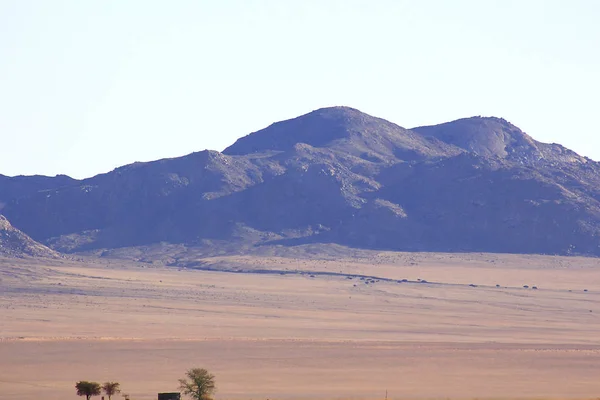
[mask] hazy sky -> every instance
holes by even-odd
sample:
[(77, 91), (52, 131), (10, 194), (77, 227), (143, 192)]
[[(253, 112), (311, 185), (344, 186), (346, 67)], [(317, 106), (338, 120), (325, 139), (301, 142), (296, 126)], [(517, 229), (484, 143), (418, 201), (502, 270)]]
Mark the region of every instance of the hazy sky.
[(324, 106), (347, 105), (406, 127), (437, 123), (475, 115), (505, 117), (538, 140), (563, 144), (584, 155), (600, 161), (600, 131), (597, 120), (600, 115), (600, 0), (498, 0), (411, 0), (317, 0), (196, 0), (184, 1), (0, 0), (0, 175), (65, 173), (75, 177), (87, 177), (128, 163), (182, 155), (205, 149), (222, 150), (237, 138), (282, 119), (294, 117)]

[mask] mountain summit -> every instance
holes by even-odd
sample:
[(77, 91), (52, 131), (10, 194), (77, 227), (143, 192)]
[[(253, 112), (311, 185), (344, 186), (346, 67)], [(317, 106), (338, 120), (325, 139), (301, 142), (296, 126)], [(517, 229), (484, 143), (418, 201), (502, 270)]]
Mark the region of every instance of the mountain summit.
[(337, 140), (349, 139), (356, 133), (367, 131), (370, 126), (384, 124), (391, 126), (387, 121), (379, 120), (352, 108), (344, 107), (333, 107), (320, 109), (296, 118), (275, 123), (264, 129), (250, 134), (237, 140), (234, 144), (222, 152), (228, 155), (242, 155), (267, 151), (290, 151), (296, 143), (304, 143), (314, 147), (324, 147)]
[(359, 157), (374, 157), (386, 160), (409, 155), (413, 158), (421, 158), (442, 156), (448, 153), (456, 153), (443, 143), (436, 141), (431, 141), (418, 134), (383, 119), (374, 117), (355, 109), (347, 107), (323, 108), (293, 119), (275, 123), (269, 127), (239, 139), (231, 146), (224, 150), (225, 155), (244, 155), (269, 151), (291, 151), (295, 145), (301, 143), (313, 147), (324, 148)]
[(444, 142), (480, 156), (504, 158), (527, 154), (539, 154), (536, 142), (530, 137), (515, 126), (503, 119), (492, 117), (487, 118), (481, 117), (472, 117), (432, 126), (417, 127), (412, 130), (426, 137), (435, 138)]
[(183, 157), (133, 164), (81, 181), (64, 177), (50, 178), (34, 177), (0, 178), (0, 203), (5, 204), (2, 212), (18, 228), (37, 241), (63, 252), (122, 248), (164, 243), (226, 251), (244, 251), (254, 246), (268, 244), (289, 246), (306, 243), (335, 243), (362, 248), (414, 251), (465, 251), (600, 255), (600, 165), (559, 145), (540, 143), (504, 119), (473, 117), (437, 125), (409, 129), (345, 106), (320, 109), (296, 118), (276, 123), (240, 139), (222, 153), (211, 151), (193, 153)]

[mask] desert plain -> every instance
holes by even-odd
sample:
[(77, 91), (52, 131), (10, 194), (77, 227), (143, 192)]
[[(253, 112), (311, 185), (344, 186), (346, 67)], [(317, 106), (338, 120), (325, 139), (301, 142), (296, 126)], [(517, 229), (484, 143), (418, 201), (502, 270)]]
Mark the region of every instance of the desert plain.
[(189, 268), (101, 258), (47, 260), (0, 258), (0, 399), (76, 399), (74, 385), (77, 380), (118, 381), (131, 399), (156, 399), (156, 393), (174, 391), (187, 368), (204, 367), (217, 375), (217, 399), (384, 399), (387, 391), (388, 399), (579, 399), (600, 397), (600, 260), (592, 258), (485, 254), (401, 253), (365, 251), (347, 254), (282, 253), (211, 257)]

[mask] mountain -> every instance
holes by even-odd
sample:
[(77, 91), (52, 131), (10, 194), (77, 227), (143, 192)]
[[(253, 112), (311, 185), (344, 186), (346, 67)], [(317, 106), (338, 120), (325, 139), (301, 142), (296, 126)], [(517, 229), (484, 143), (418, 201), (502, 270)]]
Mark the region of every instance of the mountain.
[(244, 155), (269, 151), (291, 151), (299, 142), (314, 148), (323, 148), (338, 154), (355, 156), (374, 162), (438, 157), (456, 153), (455, 149), (439, 141), (425, 138), (423, 136), (382, 119), (373, 117), (354, 109), (346, 107), (332, 107), (318, 110), (291, 120), (276, 123), (263, 130), (253, 133), (238, 140), (223, 152), (227, 155)]
[(31, 195), (41, 190), (55, 189), (60, 187), (72, 185), (76, 183), (76, 180), (65, 175), (59, 175), (55, 177), (38, 176), (22, 176), (10, 177), (0, 174), (0, 202), (4, 202), (13, 198), (17, 198)]
[(411, 129), (427, 138), (434, 138), (450, 145), (456, 146), (472, 154), (483, 157), (499, 158), (521, 163), (532, 164), (537, 163), (542, 168), (544, 164), (559, 163), (585, 163), (589, 160), (559, 145), (538, 142), (504, 119), (491, 117), (487, 118), (472, 117), (432, 126), (419, 127)]
[(19, 230), (14, 228), (6, 218), (2, 215), (0, 215), (0, 256), (19, 257), (28, 256), (41, 257), (58, 258), (58, 253), (41, 244), (36, 242)]
[(527, 253), (600, 255), (600, 165), (559, 145), (538, 142), (504, 119), (473, 117), (437, 125), (407, 129), (348, 107), (323, 108), (293, 119), (277, 123), (241, 138), (221, 153), (213, 151), (196, 152), (183, 157), (126, 165), (106, 174), (79, 181), (64, 177), (30, 180), (26, 186), (15, 183), (24, 177), (0, 179), (0, 201), (6, 205), (2, 211), (21, 231), (56, 250), (70, 252), (143, 246), (155, 243), (172, 243), (201, 248), (207, 246), (241, 250), (264, 244), (292, 245), (310, 243), (334, 243), (364, 248), (418, 251), (474, 251)]

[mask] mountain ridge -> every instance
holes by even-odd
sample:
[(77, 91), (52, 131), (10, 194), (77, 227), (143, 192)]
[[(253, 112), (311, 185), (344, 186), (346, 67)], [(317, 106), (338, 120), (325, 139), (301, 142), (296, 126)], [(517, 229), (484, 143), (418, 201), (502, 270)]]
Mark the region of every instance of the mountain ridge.
[(504, 119), (493, 117), (470, 117), (442, 124), (408, 129), (348, 107), (323, 108), (289, 120), (278, 122), (237, 140), (221, 153), (207, 150), (180, 157), (122, 166), (108, 173), (81, 180), (42, 181), (17, 191), (10, 178), (0, 179), (0, 202), (5, 204), (3, 212), (15, 226), (42, 243), (62, 252), (74, 252), (142, 246), (160, 242), (202, 247), (204, 243), (218, 241), (236, 243), (239, 249), (268, 244), (334, 243), (362, 248), (429, 251), (471, 251), (600, 255), (600, 164), (556, 144), (540, 143)]

